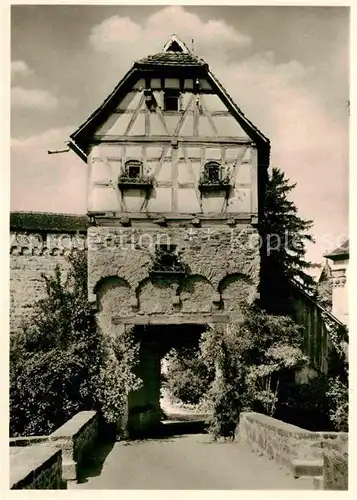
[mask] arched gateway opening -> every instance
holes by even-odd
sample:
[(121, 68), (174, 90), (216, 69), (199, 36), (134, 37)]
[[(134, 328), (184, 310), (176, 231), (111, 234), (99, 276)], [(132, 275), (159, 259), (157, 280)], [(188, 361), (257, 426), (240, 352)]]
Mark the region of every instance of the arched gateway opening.
[(173, 348), (193, 347), (198, 346), (201, 334), (209, 328), (206, 324), (164, 324), (162, 325), (136, 325), (134, 332), (133, 332), (140, 346), (139, 351), (139, 362), (135, 372), (142, 382), (141, 387), (129, 395), (128, 404), (128, 419), (127, 426), (130, 434), (144, 433), (148, 433), (158, 428), (164, 417), (160, 401), (162, 394), (162, 361), (165, 355)]

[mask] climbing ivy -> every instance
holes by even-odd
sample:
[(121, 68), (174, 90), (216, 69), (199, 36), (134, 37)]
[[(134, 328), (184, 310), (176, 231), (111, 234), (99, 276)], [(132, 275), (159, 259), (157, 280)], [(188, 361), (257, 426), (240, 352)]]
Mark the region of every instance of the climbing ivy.
[(201, 342), (201, 356), (205, 363), (216, 368), (216, 377), (208, 392), (208, 398), (210, 402), (212, 417), (209, 422), (209, 429), (214, 437), (233, 438), (240, 411), (249, 409), (262, 412), (269, 415), (274, 415), (280, 396), (280, 389), (288, 375), (308, 362), (301, 349), (303, 339), (302, 334), (302, 329), (288, 317), (268, 315), (255, 306), (246, 306), (242, 304), (245, 319), (241, 325), (222, 325), (211, 327), (203, 334)]

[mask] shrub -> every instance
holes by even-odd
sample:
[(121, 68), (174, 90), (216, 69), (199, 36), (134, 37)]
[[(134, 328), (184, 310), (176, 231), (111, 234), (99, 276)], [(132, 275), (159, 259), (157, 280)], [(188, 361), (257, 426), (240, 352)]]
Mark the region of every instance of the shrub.
[(35, 305), (33, 316), (22, 333), (11, 339), (10, 352), (10, 434), (14, 436), (25, 435), (48, 434), (61, 425), (78, 411), (92, 409), (101, 410), (107, 422), (117, 422), (122, 415), (125, 396), (136, 381), (131, 374), (130, 369), (135, 360), (135, 345), (126, 337), (115, 342), (109, 337), (105, 340), (96, 326), (95, 318), (87, 297), (87, 265), (85, 253), (79, 252), (70, 258), (70, 269), (66, 277), (57, 266), (53, 276), (43, 276), (46, 287), (46, 296)]
[(232, 437), (239, 418), (239, 414), (242, 409), (251, 409), (273, 415), (280, 398), (280, 392), (281, 383), (297, 368), (307, 362), (300, 347), (302, 342), (302, 329), (288, 317), (268, 315), (254, 306), (249, 307), (243, 306), (245, 318), (241, 325), (234, 325), (216, 326), (202, 335), (201, 350), (202, 359), (210, 366), (215, 365), (217, 376), (209, 392), (212, 407), (213, 415), (209, 423), (211, 433), (215, 436)]
[(177, 400), (190, 404), (197, 404), (205, 394), (214, 377), (214, 372), (208, 368), (200, 357), (198, 349), (192, 348), (183, 348), (181, 349), (172, 349), (166, 357), (168, 369), (165, 378), (165, 386), (172, 397)]
[(335, 430), (341, 432), (348, 432), (348, 403), (349, 397), (348, 388), (348, 384), (342, 381), (340, 377), (335, 378), (329, 378), (329, 386), (328, 390), (327, 395), (329, 406), (329, 413), (331, 421)]
[(302, 384), (298, 384), (294, 382), (286, 385), (281, 396), (277, 411), (277, 417), (296, 425), (312, 431), (327, 431), (331, 430), (331, 423), (329, 417), (329, 407), (327, 395), (328, 387), (328, 376), (321, 374)]

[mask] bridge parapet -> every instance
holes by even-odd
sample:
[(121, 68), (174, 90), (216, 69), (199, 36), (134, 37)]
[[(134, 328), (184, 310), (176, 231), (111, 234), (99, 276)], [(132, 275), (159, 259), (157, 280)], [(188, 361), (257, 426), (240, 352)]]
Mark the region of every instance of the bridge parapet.
[[(47, 436), (26, 436), (15, 438), (10, 438), (10, 451), (12, 476), (10, 489), (49, 489), (60, 489), (59, 482), (56, 478), (56, 468), (54, 461), (60, 463), (62, 481), (75, 480), (77, 479), (79, 469), (87, 452), (92, 449), (99, 433), (99, 417), (96, 411), (81, 411), (54, 432)], [(37, 479), (41, 473), (45, 477)], [(42, 447), (47, 449), (41, 451)], [(40, 472), (36, 473), (38, 468)]]
[(253, 451), (275, 460), (283, 466), (289, 468), (295, 477), (310, 475), (316, 477), (322, 478), (323, 489), (348, 489), (348, 433), (342, 432), (315, 432), (306, 430), (262, 414), (251, 412), (246, 412), (241, 414), (237, 431), (238, 439), (249, 444)]

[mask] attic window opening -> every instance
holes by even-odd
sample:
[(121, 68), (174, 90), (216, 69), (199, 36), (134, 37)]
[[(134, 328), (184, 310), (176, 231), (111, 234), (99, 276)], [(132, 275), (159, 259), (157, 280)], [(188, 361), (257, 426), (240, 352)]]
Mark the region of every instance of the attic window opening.
[(211, 182), (219, 182), (221, 178), (221, 169), (219, 163), (215, 162), (208, 162), (205, 166), (204, 170), (205, 172), (205, 177)]
[(179, 111), (179, 93), (176, 91), (166, 91), (164, 95), (164, 110), (167, 111)]
[(183, 50), (181, 46), (175, 41), (175, 40), (171, 42), (167, 50), (169, 51), (176, 52), (183, 52)]
[(145, 99), (146, 105), (150, 112), (151, 111), (155, 111), (157, 104), (155, 97), (151, 89), (147, 89), (144, 93), (145, 95)]
[(130, 179), (136, 179), (140, 177), (142, 173), (142, 163), (138, 161), (128, 161), (125, 166), (125, 170), (127, 175)]

